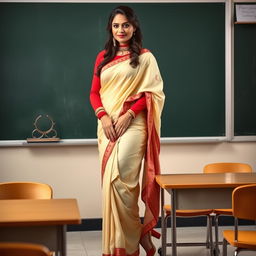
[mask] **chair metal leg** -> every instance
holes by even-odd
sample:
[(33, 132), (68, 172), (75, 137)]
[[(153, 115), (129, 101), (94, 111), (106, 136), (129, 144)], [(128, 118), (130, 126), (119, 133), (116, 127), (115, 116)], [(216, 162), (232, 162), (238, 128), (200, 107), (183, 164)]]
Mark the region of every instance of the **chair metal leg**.
[(236, 248), (236, 250), (234, 252), (234, 256), (238, 256), (238, 255), (242, 249), (238, 248)]
[(223, 239), (223, 256), (227, 256), (227, 243), (226, 239)]
[(214, 254), (213, 238), (212, 237), (212, 219), (211, 215), (208, 215), (207, 217), (209, 224), (209, 238), (210, 242), (209, 240), (210, 244), (210, 255), (213, 256)]
[(218, 233), (218, 229), (219, 223), (218, 225), (219, 216), (217, 213), (214, 218), (215, 232), (215, 251), (216, 255), (219, 255), (220, 253), (219, 247), (219, 243), (218, 236), (219, 238)]
[[(186, 242), (184, 243), (180, 242), (176, 242), (176, 246), (206, 246), (206, 248), (210, 249), (210, 254), (211, 256), (216, 255), (214, 252), (214, 247), (213, 236), (212, 231), (213, 215), (208, 215), (207, 218), (207, 234), (206, 243), (200, 242), (197, 243), (193, 242)], [(167, 226), (168, 218), (172, 217), (170, 216), (172, 215), (167, 215), (164, 217), (162, 232), (162, 249), (161, 247), (158, 251), (161, 256), (166, 256), (167, 247), (172, 247), (172, 243), (167, 243)]]
[(208, 217), (207, 220), (207, 228), (206, 243), (206, 248), (209, 249), (210, 247), (209, 239), (210, 235), (210, 229), (209, 224), (210, 226), (209, 219)]
[(164, 225), (162, 231), (162, 247), (161, 256), (166, 256), (166, 251), (167, 247), (166, 249), (167, 239), (167, 224), (168, 218), (171, 216), (166, 215), (168, 216), (165, 216), (163, 224)]

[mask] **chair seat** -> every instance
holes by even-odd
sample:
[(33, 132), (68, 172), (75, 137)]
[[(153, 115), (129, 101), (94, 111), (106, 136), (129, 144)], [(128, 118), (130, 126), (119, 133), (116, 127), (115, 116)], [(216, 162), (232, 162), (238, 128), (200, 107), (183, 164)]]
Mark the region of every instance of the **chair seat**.
[(232, 209), (215, 209), (212, 211), (216, 214), (221, 215), (219, 214), (224, 215), (232, 216), (233, 214), (233, 213)]
[(0, 255), (3, 256), (20, 256), (24, 255), (29, 256), (54, 256), (54, 252), (49, 251), (49, 249), (43, 245), (39, 244), (28, 243), (18, 242), (0, 242)]
[[(200, 209), (198, 210), (176, 210), (176, 216), (184, 217), (197, 216), (209, 215), (209, 214), (213, 213), (213, 209)], [(164, 210), (166, 214), (166, 215), (170, 215), (171, 213), (171, 205), (164, 205)]]
[(236, 247), (243, 248), (247, 249), (256, 250), (256, 231), (249, 231), (239, 230), (238, 233), (238, 241), (235, 241), (234, 238), (234, 231), (232, 230), (224, 230), (223, 232), (223, 236), (228, 242), (230, 244)]

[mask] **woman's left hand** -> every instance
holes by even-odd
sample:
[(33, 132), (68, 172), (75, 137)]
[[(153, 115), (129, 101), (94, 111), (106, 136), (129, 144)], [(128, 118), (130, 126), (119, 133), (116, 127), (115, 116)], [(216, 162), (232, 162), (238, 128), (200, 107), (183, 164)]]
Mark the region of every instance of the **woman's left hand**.
[(129, 112), (126, 112), (126, 113), (122, 115), (114, 122), (114, 126), (116, 133), (117, 137), (119, 137), (123, 135), (128, 128), (131, 122), (132, 118), (133, 118)]

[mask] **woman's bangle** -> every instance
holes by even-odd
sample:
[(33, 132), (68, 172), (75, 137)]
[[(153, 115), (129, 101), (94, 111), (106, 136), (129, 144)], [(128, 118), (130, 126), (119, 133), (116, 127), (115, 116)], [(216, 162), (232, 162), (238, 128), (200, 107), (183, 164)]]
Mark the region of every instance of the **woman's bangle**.
[(100, 121), (101, 119), (104, 115), (106, 115), (108, 114), (104, 111), (100, 111), (97, 116)]
[(134, 120), (136, 116), (133, 110), (130, 109), (126, 111), (131, 115)]
[(105, 113), (105, 111), (104, 107), (100, 107), (95, 110), (95, 115), (98, 116), (98, 113), (102, 111), (104, 111)]

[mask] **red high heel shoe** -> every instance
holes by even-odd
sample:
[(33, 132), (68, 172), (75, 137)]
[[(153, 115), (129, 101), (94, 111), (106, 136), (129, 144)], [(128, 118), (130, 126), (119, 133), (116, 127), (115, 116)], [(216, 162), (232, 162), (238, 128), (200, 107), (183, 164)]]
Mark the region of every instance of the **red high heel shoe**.
[(150, 249), (147, 251), (144, 247), (140, 241), (140, 243), (145, 250), (146, 252), (146, 256), (154, 256), (156, 252), (156, 249), (153, 243), (152, 244), (151, 236), (153, 236), (158, 239), (159, 239), (161, 235), (157, 231), (153, 230), (152, 230), (148, 233), (144, 235), (147, 236), (148, 236), (149, 242), (151, 245), (151, 249)]
[(154, 255), (156, 251), (156, 249), (154, 245), (152, 243), (152, 248), (148, 251), (146, 252), (146, 256), (154, 256)]

